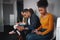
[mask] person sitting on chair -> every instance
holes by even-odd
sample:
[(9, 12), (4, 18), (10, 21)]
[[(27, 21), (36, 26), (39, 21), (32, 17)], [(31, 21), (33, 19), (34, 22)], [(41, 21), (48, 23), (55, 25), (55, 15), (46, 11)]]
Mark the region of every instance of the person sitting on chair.
[(23, 11), (21, 13), (23, 16), (22, 22), (17, 23), (12, 27), (15, 29), (10, 32), (8, 33), (11, 34), (17, 33), (19, 36), (21, 34), (19, 30), (16, 29), (18, 26), (25, 26), (26, 24), (24, 16)]
[(54, 18), (52, 14), (48, 13), (46, 9), (48, 5), (48, 4), (47, 0), (39, 0), (37, 3), (38, 9), (41, 15), (40, 18), (40, 23), (41, 23), (40, 27), (39, 27), (36, 29), (31, 32), (33, 33), (31, 33), (26, 36), (26, 40), (50, 40), (53, 36), (54, 24)]
[[(9, 34), (14, 34), (16, 32), (18, 35), (21, 35), (21, 33), (20, 32), (21, 31), (21, 26), (22, 28), (26, 28), (24, 30), (30, 30), (30, 31), (38, 27), (36, 27), (40, 25), (39, 18), (34, 14), (34, 11), (31, 9), (28, 10), (28, 9), (25, 9), (21, 13), (23, 17), (23, 21), (16, 24), (16, 25), (13, 26), (14, 30), (10, 32), (9, 32)], [(28, 20), (26, 20), (27, 18)], [(26, 23), (26, 21), (28, 22)], [(24, 27), (25, 25), (26, 27)], [(19, 29), (17, 29), (19, 27)], [(24, 20), (25, 17), (25, 20)], [(35, 21), (35, 20), (37, 20)], [(29, 28), (29, 29), (28, 29)], [(20, 30), (20, 31), (19, 31)]]
[(26, 35), (29, 33), (31, 33), (31, 31), (37, 28), (41, 25), (39, 19), (37, 15), (36, 17), (36, 15), (33, 10), (34, 9), (29, 8), (31, 9), (24, 9), (23, 13), (24, 12), (23, 14), (25, 14), (24, 17), (27, 18), (27, 22), (26, 20), (27, 23), (25, 27), (19, 26), (21, 27), (17, 27), (17, 29), (21, 31), (21, 30), (24, 31), (24, 30), (27, 31)]

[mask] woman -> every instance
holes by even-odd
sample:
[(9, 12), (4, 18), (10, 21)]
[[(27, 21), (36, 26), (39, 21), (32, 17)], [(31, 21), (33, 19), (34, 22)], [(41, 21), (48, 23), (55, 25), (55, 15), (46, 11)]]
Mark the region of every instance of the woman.
[[(33, 9), (24, 9), (23, 12), (24, 17), (27, 19), (26, 22), (26, 27), (21, 27), (21, 29), (24, 29), (21, 31), (25, 30), (27, 30), (31, 31), (38, 27), (39, 25), (40, 27), (40, 23), (39, 19), (34, 13)], [(20, 31), (20, 27), (17, 27), (18, 31), (19, 29)]]
[(32, 31), (32, 33), (28, 34), (26, 38), (26, 40), (50, 40), (52, 37), (52, 35), (54, 27), (54, 20), (53, 15), (47, 12), (46, 8), (48, 7), (48, 3), (47, 0), (39, 0), (37, 3), (38, 9), (40, 13), (41, 14), (40, 19), (41, 26), (36, 29), (37, 30)]

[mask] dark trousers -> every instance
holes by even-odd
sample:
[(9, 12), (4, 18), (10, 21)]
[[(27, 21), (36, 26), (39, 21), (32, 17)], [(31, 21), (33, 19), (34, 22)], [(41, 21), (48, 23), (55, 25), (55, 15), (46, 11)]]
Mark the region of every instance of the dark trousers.
[(44, 36), (31, 33), (26, 36), (26, 40), (50, 40), (52, 36), (53, 35), (46, 35)]
[(44, 35), (38, 35), (34, 33), (31, 33), (26, 36), (26, 40), (49, 40), (53, 37), (52, 32), (48, 34), (43, 36)]

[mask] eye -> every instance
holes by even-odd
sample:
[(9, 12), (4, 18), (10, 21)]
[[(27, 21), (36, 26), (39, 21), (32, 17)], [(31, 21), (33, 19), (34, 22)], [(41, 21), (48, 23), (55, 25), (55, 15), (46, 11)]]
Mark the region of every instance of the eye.
[(43, 11), (41, 8), (39, 11)]

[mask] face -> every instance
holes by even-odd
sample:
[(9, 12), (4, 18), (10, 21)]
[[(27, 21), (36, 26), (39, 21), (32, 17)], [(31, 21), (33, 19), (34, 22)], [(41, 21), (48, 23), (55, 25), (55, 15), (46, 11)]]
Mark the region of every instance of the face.
[(29, 18), (31, 16), (31, 14), (28, 10), (28, 12), (27, 14)]
[(23, 17), (25, 15), (22, 11), (21, 14)]
[(43, 7), (39, 7), (38, 9), (41, 15), (44, 15), (46, 12), (46, 8)]
[(31, 14), (29, 13), (31, 12), (24, 12), (24, 16), (25, 18), (29, 18)]

